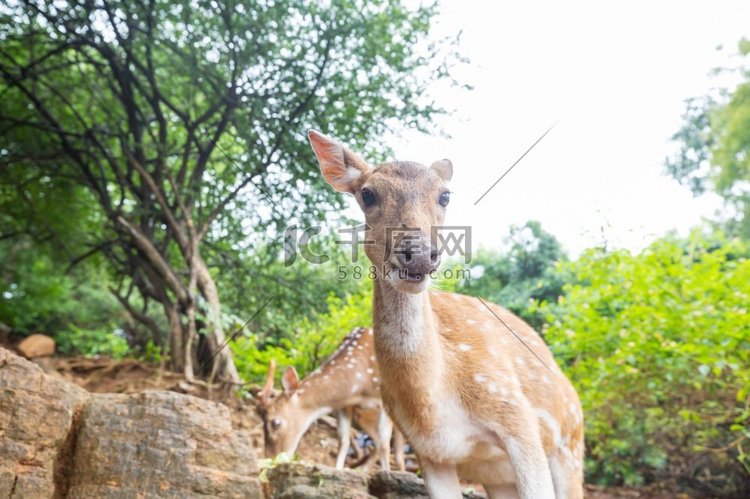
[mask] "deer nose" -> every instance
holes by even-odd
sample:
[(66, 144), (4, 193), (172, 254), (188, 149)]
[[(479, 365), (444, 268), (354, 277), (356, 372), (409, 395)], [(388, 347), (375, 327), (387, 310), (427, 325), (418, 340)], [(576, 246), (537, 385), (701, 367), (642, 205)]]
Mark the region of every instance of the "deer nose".
[(423, 243), (408, 242), (408, 240), (398, 247), (395, 251), (398, 263), (411, 274), (428, 274), (438, 268), (441, 259), (439, 252), (435, 246)]

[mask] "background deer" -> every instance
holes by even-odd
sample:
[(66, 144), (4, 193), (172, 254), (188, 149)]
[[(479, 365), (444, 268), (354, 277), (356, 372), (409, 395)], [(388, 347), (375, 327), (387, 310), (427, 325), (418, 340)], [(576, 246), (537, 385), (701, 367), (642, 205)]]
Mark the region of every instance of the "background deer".
[[(265, 448), (267, 457), (272, 457), (281, 452), (294, 453), (302, 437), (312, 423), (322, 416), (333, 412), (337, 413), (339, 446), (336, 468), (343, 469), (350, 444), (350, 433), (353, 410), (357, 408), (363, 409), (363, 417), (357, 419), (359, 424), (375, 443), (377, 455), (383, 469), (390, 470), (390, 446), (393, 424), (383, 409), (379, 390), (380, 376), (375, 357), (372, 328), (356, 328), (346, 336), (335, 353), (301, 382), (294, 367), (287, 368), (282, 379), (283, 392), (277, 395), (273, 389), (275, 369), (275, 362), (271, 362), (263, 390), (259, 394), (258, 410), (264, 422)], [(401, 470), (405, 467), (403, 437), (397, 432), (395, 436), (396, 458), (397, 467)], [(371, 417), (367, 412), (376, 411), (376, 417)]]
[[(364, 214), (367, 227), (365, 249), (375, 272), (373, 314), (376, 356), (382, 373), (381, 391), (385, 407), (419, 457), (431, 498), (461, 497), (459, 477), (482, 484), (491, 498), (521, 495), (524, 499), (583, 498), (583, 417), (578, 396), (535, 331), (511, 312), (470, 297), (427, 290), (431, 275), (441, 263), (434, 229), (441, 226), (451, 197), (447, 185), (454, 172), (450, 160), (437, 161), (430, 167), (408, 162), (385, 163), (374, 168), (338, 142), (312, 130), (308, 135), (325, 179), (337, 190), (353, 194)], [(408, 231), (400, 236), (393, 231)]]

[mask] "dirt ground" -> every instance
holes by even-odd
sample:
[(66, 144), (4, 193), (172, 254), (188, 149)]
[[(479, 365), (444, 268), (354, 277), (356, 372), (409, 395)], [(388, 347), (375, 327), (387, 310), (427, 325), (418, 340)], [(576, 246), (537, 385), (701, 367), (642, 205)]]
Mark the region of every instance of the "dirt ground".
[[(182, 376), (162, 369), (157, 365), (135, 360), (113, 360), (108, 358), (64, 357), (54, 357), (35, 360), (48, 374), (59, 376), (80, 386), (91, 392), (102, 393), (133, 393), (148, 389), (166, 389), (224, 403), (230, 409), (235, 427), (249, 432), (259, 457), (263, 457), (263, 434), (261, 421), (255, 410), (255, 403), (250, 394), (243, 400), (231, 391), (210, 390), (205, 386), (187, 383)], [(314, 424), (304, 437), (298, 450), (300, 459), (334, 466), (337, 447), (335, 422), (331, 417)], [(586, 485), (586, 497), (590, 499), (615, 499), (636, 498), (659, 499), (689, 497), (655, 487), (627, 488), (623, 487), (609, 488)], [(351, 466), (362, 460), (370, 450), (364, 448), (358, 456), (351, 455), (347, 464)], [(416, 469), (416, 461), (413, 455), (407, 455), (407, 468)], [(476, 487), (477, 492), (481, 492), (481, 487)]]

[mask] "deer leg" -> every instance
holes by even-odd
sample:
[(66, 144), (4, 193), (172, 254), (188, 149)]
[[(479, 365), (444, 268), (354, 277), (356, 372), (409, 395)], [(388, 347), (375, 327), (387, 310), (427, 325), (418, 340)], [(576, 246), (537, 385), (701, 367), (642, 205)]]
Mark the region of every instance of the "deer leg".
[(381, 443), (380, 416), (382, 409), (380, 409), (375, 416), (371, 417), (371, 415), (374, 410), (370, 410), (359, 413), (358, 423), (362, 429), (372, 440), (375, 447), (374, 451), (369, 454), (366, 460), (363, 464), (362, 469), (365, 471), (369, 470), (372, 465), (380, 456)]
[(390, 471), (390, 447), (391, 437), (393, 430), (393, 424), (383, 408), (381, 408), (378, 417), (378, 425), (377, 432), (378, 436), (377, 449), (382, 469), (386, 471)]
[(339, 411), (338, 412), (337, 417), (338, 421), (337, 430), (339, 442), (339, 449), (336, 462), (336, 469), (343, 469), (350, 446), (351, 413), (351, 409), (344, 409)]
[(504, 439), (505, 448), (516, 476), (516, 485), (520, 499), (555, 499), (555, 492), (547, 458), (542, 445), (537, 427), (526, 428), (527, 434), (514, 437), (510, 436)]
[(425, 459), (420, 456), (420, 462), (424, 476), (425, 483), (430, 499), (454, 499), (462, 497), (461, 486), (458, 477), (456, 465), (439, 463)]
[(396, 466), (399, 471), (405, 471), (405, 440), (403, 435), (394, 425), (393, 432), (393, 442), (395, 458)]
[(549, 457), (549, 465), (557, 498), (574, 499), (583, 499), (584, 495), (582, 474), (571, 454), (566, 455), (558, 449), (553, 455)]
[(515, 485), (483, 485), (483, 487), (488, 496), (489, 499), (516, 499), (519, 497), (518, 492)]

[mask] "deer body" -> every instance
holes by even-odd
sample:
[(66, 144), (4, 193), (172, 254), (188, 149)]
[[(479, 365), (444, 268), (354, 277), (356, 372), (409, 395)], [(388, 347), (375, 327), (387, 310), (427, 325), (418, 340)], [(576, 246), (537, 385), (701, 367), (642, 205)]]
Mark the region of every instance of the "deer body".
[[(374, 168), (332, 139), (311, 130), (310, 140), (326, 180), (338, 190), (353, 194), (364, 212), (367, 225), (365, 250), (375, 269), (373, 315), (376, 354), (382, 377), (381, 391), (385, 408), (419, 456), (429, 494), (434, 498), (455, 498), (461, 496), (459, 477), (483, 484), (491, 498), (520, 496), (525, 499), (583, 498), (583, 417), (575, 390), (556, 365), (550, 352), (532, 328), (508, 311), (491, 304), (489, 309), (480, 300), (455, 294), (428, 291), (429, 275), (437, 269), (441, 257), (435, 245), (433, 228), (442, 225), (449, 196), (446, 186), (452, 175), (452, 166), (447, 159), (427, 167), (413, 163), (387, 163)], [(392, 229), (405, 227), (416, 232), (417, 236), (394, 238)]]
[[(498, 306), (492, 308), (544, 361), (538, 359), (477, 299), (449, 293), (429, 292), (408, 297), (392, 296), (395, 292), (376, 282), (374, 313), (376, 354), (383, 367), (382, 397), (387, 410), (419, 456), (428, 475), (457, 475), (468, 481), (482, 483), (489, 490), (516, 485), (526, 488), (525, 497), (581, 497), (583, 444), (581, 408), (574, 389), (558, 369), (550, 353), (533, 330), (516, 316)], [(442, 487), (432, 491), (434, 497), (453, 497)], [(518, 484), (515, 469), (524, 470), (527, 483)]]
[[(317, 369), (300, 381), (296, 371), (291, 367), (286, 370), (282, 379), (283, 393), (273, 398), (273, 381), (275, 365), (271, 364), (264, 389), (260, 394), (259, 411), (263, 419), (267, 456), (272, 457), (281, 452), (294, 453), (302, 437), (314, 421), (327, 413), (336, 413), (338, 422), (339, 449), (336, 464), (336, 468), (343, 469), (350, 444), (350, 429), (354, 409), (361, 409), (365, 416), (374, 411), (376, 417), (363, 417), (359, 419), (361, 425), (375, 443), (378, 456), (384, 469), (389, 469), (390, 441), (393, 429), (393, 424), (383, 409), (379, 390), (380, 376), (374, 352), (372, 328), (357, 328), (348, 334), (335, 352)], [(396, 460), (400, 470), (404, 467), (403, 448), (399, 435), (396, 440), (397, 444)]]

